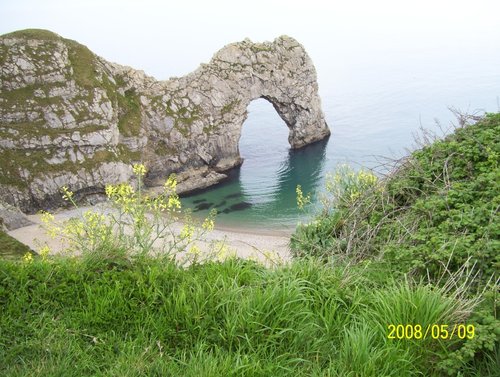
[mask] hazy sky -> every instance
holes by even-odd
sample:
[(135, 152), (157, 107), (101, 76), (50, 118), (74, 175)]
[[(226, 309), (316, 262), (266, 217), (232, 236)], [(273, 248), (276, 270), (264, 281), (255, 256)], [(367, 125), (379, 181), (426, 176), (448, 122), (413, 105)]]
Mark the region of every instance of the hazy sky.
[(477, 50), (487, 54), (488, 49), (498, 49), (500, 45), (500, 30), (498, 23), (500, 0), (421, 0), (417, 1), (389, 0), (366, 1), (356, 0), (332, 1), (307, 0), (197, 1), (187, 0), (165, 1), (89, 0), (83, 1), (59, 0), (0, 0), (0, 34), (26, 28), (42, 28), (51, 30), (67, 38), (74, 39), (88, 46), (91, 50), (109, 60), (143, 70), (159, 79), (182, 75), (193, 70), (202, 62), (207, 62), (215, 52), (227, 43), (238, 41), (248, 37), (254, 41), (272, 40), (282, 34), (290, 35), (303, 44), (317, 66), (320, 79), (328, 70), (332, 61), (358, 59), (361, 51), (366, 51), (366, 59), (370, 59), (370, 49), (386, 50), (388, 54), (434, 50), (442, 54), (451, 53), (459, 55), (463, 46), (477, 46)]

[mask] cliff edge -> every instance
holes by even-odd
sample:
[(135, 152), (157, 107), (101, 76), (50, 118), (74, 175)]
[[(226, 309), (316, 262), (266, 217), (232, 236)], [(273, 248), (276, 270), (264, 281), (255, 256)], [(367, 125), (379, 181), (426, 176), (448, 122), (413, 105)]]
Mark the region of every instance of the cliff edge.
[(271, 103), (289, 128), (289, 142), (292, 148), (298, 148), (327, 137), (330, 133), (322, 112), (314, 66), (303, 47), (292, 38), (283, 35), (272, 42), (254, 43), (248, 40), (227, 45), (215, 54), (209, 64), (203, 64), (195, 71), (183, 77), (160, 82), (138, 70), (108, 62), (77, 42), (63, 38), (49, 31), (29, 29), (0, 36), (0, 199), (29, 213), (61, 204), (60, 187), (64, 185), (81, 197), (91, 198), (102, 194), (106, 184), (114, 184), (132, 179), (131, 163), (142, 161), (148, 168), (145, 184), (152, 187), (162, 184), (171, 173), (177, 173), (181, 191), (203, 188), (225, 179), (225, 171), (242, 163), (238, 147), (242, 124), (247, 116), (247, 106), (253, 99), (264, 98)]

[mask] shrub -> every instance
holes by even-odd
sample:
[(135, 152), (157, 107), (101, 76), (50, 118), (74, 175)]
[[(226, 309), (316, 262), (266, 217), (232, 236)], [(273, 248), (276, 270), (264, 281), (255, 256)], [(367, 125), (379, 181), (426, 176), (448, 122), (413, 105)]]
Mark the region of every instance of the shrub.
[[(350, 253), (351, 247), (349, 243), (350, 239), (346, 233), (346, 217), (353, 206), (368, 192), (375, 190), (377, 186), (377, 177), (368, 171), (362, 170), (356, 172), (347, 165), (340, 165), (337, 169), (335, 174), (328, 174), (326, 178), (326, 192), (321, 199), (323, 208), (313, 221), (305, 225), (300, 224), (291, 238), (291, 249), (295, 256), (311, 256), (326, 257), (332, 254), (340, 255)], [(299, 185), (297, 191), (299, 205), (302, 201), (303, 195)]]
[(500, 205), (500, 169), (498, 163), (500, 152), (500, 114), (487, 114), (485, 118), (475, 124), (459, 128), (451, 135), (414, 152), (386, 177), (376, 184), (373, 178), (360, 179), (363, 173), (356, 175), (345, 168), (328, 181), (327, 192), (330, 196), (324, 201), (323, 210), (311, 224), (299, 226), (290, 243), (296, 255), (315, 254), (327, 258), (333, 256), (351, 260), (376, 259), (393, 266), (393, 272), (401, 275), (409, 273), (436, 281), (446, 274), (455, 272), (465, 265), (477, 271), (476, 281), (484, 283), (499, 269), (500, 231), (498, 209)]
[[(436, 373), (461, 376), (466, 375), (476, 376), (493, 375), (498, 369), (498, 357), (500, 350), (500, 322), (498, 318), (498, 280), (500, 240), (500, 221), (498, 213), (500, 206), (500, 170), (499, 166), (500, 146), (500, 114), (488, 114), (475, 124), (457, 128), (454, 133), (414, 152), (377, 184), (364, 190), (357, 190), (356, 183), (343, 179), (333, 180), (337, 185), (324, 205), (324, 209), (311, 224), (299, 226), (292, 238), (291, 245), (296, 256), (316, 255), (326, 260), (333, 258), (367, 266), (367, 272), (381, 284), (392, 278), (407, 278), (411, 281), (426, 282), (432, 286), (454, 291), (454, 297), (469, 297), (474, 303), (461, 317), (476, 328), (474, 338), (446, 344), (446, 352), (437, 355)], [(391, 319), (391, 313), (402, 313), (398, 308), (414, 306), (377, 297), (377, 305), (388, 304), (381, 317)], [(360, 336), (370, 338), (365, 327), (360, 327), (350, 335), (350, 340)], [(429, 298), (414, 307), (426, 308), (430, 302), (441, 303)], [(393, 319), (399, 321), (412, 321), (410, 317)], [(428, 313), (438, 313), (433, 309)]]

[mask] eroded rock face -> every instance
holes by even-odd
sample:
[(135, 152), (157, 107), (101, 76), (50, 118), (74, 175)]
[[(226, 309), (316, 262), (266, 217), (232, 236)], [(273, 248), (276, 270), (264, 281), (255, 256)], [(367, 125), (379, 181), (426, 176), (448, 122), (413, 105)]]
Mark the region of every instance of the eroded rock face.
[(60, 204), (59, 188), (64, 185), (81, 195), (102, 193), (106, 184), (114, 184), (132, 179), (131, 163), (142, 161), (149, 170), (144, 183), (149, 186), (161, 185), (170, 174), (175, 172), (186, 179), (179, 185), (187, 191), (216, 183), (225, 177), (224, 171), (241, 164), (238, 146), (242, 125), (247, 116), (247, 106), (253, 99), (266, 98), (289, 127), (289, 141), (292, 148), (299, 148), (330, 135), (321, 107), (314, 66), (303, 47), (291, 37), (281, 36), (271, 43), (253, 43), (248, 40), (228, 45), (215, 54), (209, 64), (203, 64), (189, 75), (164, 81), (158, 81), (134, 69), (107, 62), (76, 42), (64, 39), (50, 32), (41, 30), (26, 30), (0, 36), (0, 196), (5, 202), (15, 205), (27, 212)]

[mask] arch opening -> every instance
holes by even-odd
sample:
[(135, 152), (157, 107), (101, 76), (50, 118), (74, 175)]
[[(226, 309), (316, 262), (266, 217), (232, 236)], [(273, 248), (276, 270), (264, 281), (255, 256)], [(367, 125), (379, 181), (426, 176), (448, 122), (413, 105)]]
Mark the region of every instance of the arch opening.
[(248, 118), (243, 122), (239, 144), (239, 152), (244, 161), (241, 167), (240, 178), (241, 186), (245, 188), (246, 193), (256, 201), (262, 203), (269, 201), (275, 196), (278, 185), (278, 178), (280, 170), (286, 162), (290, 148), (288, 140), (289, 134), (289, 129), (272, 104), (267, 99), (259, 98), (250, 102), (247, 108)]

